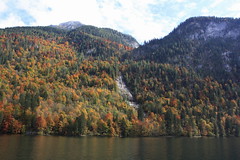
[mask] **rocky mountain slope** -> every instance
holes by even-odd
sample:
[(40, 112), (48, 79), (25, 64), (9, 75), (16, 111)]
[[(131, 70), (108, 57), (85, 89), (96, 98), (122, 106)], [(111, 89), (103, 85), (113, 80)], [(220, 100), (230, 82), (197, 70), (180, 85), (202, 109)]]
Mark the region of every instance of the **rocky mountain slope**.
[(68, 30), (68, 31), (71, 30), (78, 28), (84, 25), (85, 24), (83, 24), (78, 21), (70, 21), (68, 22), (61, 23), (58, 25), (51, 25), (51, 27), (54, 27), (59, 29)]
[(231, 39), (235, 40), (239, 39), (240, 35), (240, 19), (226, 18), (203, 17), (202, 17), (198, 17), (196, 18), (192, 18), (188, 19), (177, 27), (171, 34), (177, 34), (180, 36), (182, 36), (187, 39), (194, 40), (204, 40), (206, 41), (210, 39), (220, 38), (227, 39)]
[(162, 39), (156, 39), (151, 41), (135, 50), (133, 55), (134, 59), (140, 59), (151, 60), (157, 62), (175, 64), (179, 66), (184, 66), (195, 71), (200, 74), (206, 76), (210, 75), (220, 80), (233, 79), (238, 81), (240, 78), (240, 47), (239, 43), (240, 37), (240, 19), (225, 18), (205, 17), (198, 17), (194, 18), (191, 18), (182, 23), (167, 36)]

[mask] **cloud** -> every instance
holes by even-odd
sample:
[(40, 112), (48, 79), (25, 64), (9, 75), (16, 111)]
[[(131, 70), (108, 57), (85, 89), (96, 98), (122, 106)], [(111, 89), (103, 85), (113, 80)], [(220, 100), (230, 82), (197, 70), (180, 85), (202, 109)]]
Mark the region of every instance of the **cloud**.
[(223, 2), (225, 0), (213, 0), (213, 3), (209, 6), (212, 8), (216, 7), (217, 6)]
[(6, 27), (26, 25), (43, 26), (60, 23), (73, 20), (81, 22), (85, 24), (94, 25), (100, 27), (106, 27), (115, 29), (122, 32), (127, 33), (133, 36), (142, 43), (143, 41), (162, 37), (166, 35), (174, 29), (180, 23), (186, 19), (193, 16), (211, 15), (214, 16), (233, 16), (235, 17), (240, 16), (240, 3), (236, 3), (235, 0), (203, 0), (199, 1), (181, 0), (0, 0), (0, 27)]
[(26, 2), (23, 0), (2, 0), (0, 3), (1, 8), (0, 17), (0, 27), (8, 27), (15, 26), (28, 25), (32, 24), (35, 20), (34, 17), (29, 14), (29, 10), (22, 7), (20, 6), (24, 6), (21, 4)]
[(238, 3), (234, 3), (228, 7), (228, 11), (229, 11), (231, 16), (235, 18), (239, 18), (240, 16), (240, 2), (236, 2)]
[(175, 0), (176, 2), (181, 3), (186, 2), (186, 0)]
[(3, 1), (0, 1), (0, 14), (6, 11), (7, 7), (5, 0), (1, 0)]
[(9, 14), (6, 18), (6, 19), (0, 21), (0, 27), (2, 28), (6, 27), (10, 26), (8, 27), (13, 26), (21, 26), (25, 25), (21, 18), (13, 14)]
[(193, 9), (198, 5), (196, 3), (193, 2), (185, 4), (184, 8), (185, 7), (187, 9)]
[[(151, 39), (153, 37), (159, 37), (163, 34), (164, 30), (163, 26), (167, 24), (161, 20), (155, 19), (155, 14), (151, 10), (150, 6), (156, 5), (159, 1), (157, 0), (137, 0), (133, 1), (129, 0), (87, 0), (89, 1), (81, 0), (34, 0), (36, 1), (28, 0), (3, 0), (0, 4), (2, 3), (1, 8), (5, 9), (7, 3), (8, 5), (7, 12), (3, 13), (6, 15), (5, 18), (0, 18), (0, 27), (26, 25), (36, 25), (34, 26), (43, 25), (58, 24), (67, 21), (72, 20), (76, 20), (80, 21), (85, 24), (96, 25), (96, 26), (113, 28), (123, 32), (131, 34), (135, 37), (141, 42), (147, 39)], [(155, 28), (155, 33), (154, 31), (152, 28)], [(17, 21), (13, 21), (14, 18)]]
[(209, 15), (209, 9), (207, 8), (203, 8), (201, 11), (202, 15), (206, 16)]
[[(128, 32), (135, 37), (141, 42), (142, 42), (147, 39), (151, 39), (154, 36), (158, 36), (159, 38), (162, 33), (161, 27), (162, 24), (160, 20), (155, 19), (155, 15), (151, 10), (151, 6), (157, 4), (157, 0), (151, 0), (147, 1), (143, 0), (137, 0), (133, 1), (125, 0), (114, 0), (116, 1), (108, 0), (102, 0), (97, 2), (99, 2), (99, 11), (103, 18), (102, 21), (102, 26), (107, 27), (111, 26), (111, 27), (119, 30), (123, 32)], [(155, 32), (153, 34), (153, 28), (155, 28)]]
[(0, 9), (4, 8), (4, 13), (0, 13), (0, 18), (1, 16), (0, 22), (9, 17), (9, 16), (2, 17), (1, 15), (13, 15), (21, 19), (25, 25), (44, 25), (57, 24), (65, 21), (72, 20), (77, 20), (81, 21), (82, 20), (88, 22), (96, 22), (97, 19), (99, 19), (97, 11), (97, 4), (95, 0), (89, 0), (87, 1), (81, 0), (35, 0), (4, 0), (0, 2)]
[(227, 9), (230, 11), (234, 11), (234, 12), (238, 11), (239, 13), (240, 9), (240, 2), (236, 3), (234, 3)]

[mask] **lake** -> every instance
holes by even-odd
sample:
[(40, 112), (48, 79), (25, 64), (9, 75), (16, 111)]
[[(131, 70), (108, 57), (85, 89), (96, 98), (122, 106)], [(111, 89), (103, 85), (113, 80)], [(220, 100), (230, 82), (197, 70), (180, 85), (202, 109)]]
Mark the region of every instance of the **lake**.
[(0, 159), (3, 160), (240, 160), (240, 138), (198, 138), (176, 137), (141, 138), (119, 138), (111, 137), (113, 138), (103, 137), (72, 137), (50, 136), (35, 136), (13, 135), (0, 135)]

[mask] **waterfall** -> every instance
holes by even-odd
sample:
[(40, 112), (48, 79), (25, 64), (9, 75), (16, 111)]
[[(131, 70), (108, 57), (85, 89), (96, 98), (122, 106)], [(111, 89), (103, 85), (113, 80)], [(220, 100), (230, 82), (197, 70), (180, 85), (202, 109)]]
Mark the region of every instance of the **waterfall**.
[(133, 97), (131, 93), (127, 87), (123, 80), (122, 75), (120, 75), (116, 80), (117, 85), (119, 90), (120, 95), (124, 98), (129, 105), (137, 109), (139, 107), (137, 103), (135, 101), (134, 103)]

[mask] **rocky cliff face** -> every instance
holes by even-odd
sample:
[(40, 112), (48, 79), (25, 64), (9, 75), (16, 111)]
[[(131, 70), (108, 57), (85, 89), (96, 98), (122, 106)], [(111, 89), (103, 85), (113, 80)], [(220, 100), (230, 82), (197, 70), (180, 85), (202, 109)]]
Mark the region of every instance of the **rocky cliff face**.
[(237, 39), (240, 35), (240, 19), (224, 18), (204, 17), (199, 17), (195, 18), (191, 18), (182, 23), (173, 33), (173, 34), (184, 35), (185, 38), (192, 40), (197, 40), (195, 39), (202, 40), (200, 39), (207, 40), (213, 38), (226, 38)]
[(68, 22), (61, 23), (58, 25), (52, 25), (52, 27), (53, 27), (66, 30), (72, 30), (80, 27), (84, 25), (85, 24), (83, 24), (78, 21), (70, 21)]

